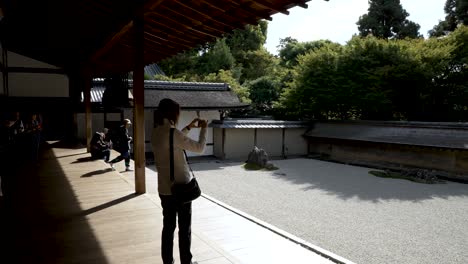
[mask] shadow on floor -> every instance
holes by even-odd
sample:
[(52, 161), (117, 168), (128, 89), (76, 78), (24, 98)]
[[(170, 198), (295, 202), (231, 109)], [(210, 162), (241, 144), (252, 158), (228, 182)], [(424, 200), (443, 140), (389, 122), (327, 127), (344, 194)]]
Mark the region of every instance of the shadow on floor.
[(71, 163), (73, 164), (87, 162), (89, 162), (95, 160), (94, 158), (90, 157), (81, 157), (83, 158), (79, 158), (75, 161)]
[[(51, 146), (62, 146), (56, 143), (51, 145), (44, 144), (43, 154), (48, 158), (39, 161), (39, 165), (23, 164), (13, 157), (8, 158), (8, 170), (2, 173), (2, 183), (4, 187), (4, 200), (1, 209), (1, 248), (4, 253), (0, 254), (0, 263), (48, 263), (109, 263), (104, 254), (101, 247), (85, 217), (88, 214), (120, 202), (120, 200), (111, 201), (96, 208), (82, 210), (61, 166), (58, 162), (58, 158), (50, 158), (54, 156)], [(133, 197), (121, 197), (123, 201)]]
[(83, 178), (87, 177), (91, 177), (102, 174), (113, 171), (112, 168), (108, 168), (106, 169), (98, 170), (90, 172), (87, 173), (82, 175), (81, 177)]

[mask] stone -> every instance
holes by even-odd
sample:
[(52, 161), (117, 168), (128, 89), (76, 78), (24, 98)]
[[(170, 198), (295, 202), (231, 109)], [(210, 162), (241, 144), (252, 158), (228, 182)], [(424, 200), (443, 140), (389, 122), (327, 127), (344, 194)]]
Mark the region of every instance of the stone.
[(265, 150), (262, 149), (257, 147), (258, 146), (254, 146), (253, 150), (249, 153), (247, 163), (251, 164), (255, 164), (263, 168), (264, 168), (267, 166), (268, 162), (268, 155)]
[(442, 182), (437, 176), (435, 172), (425, 169), (410, 169), (403, 172), (403, 176), (410, 177), (420, 182), (431, 184)]

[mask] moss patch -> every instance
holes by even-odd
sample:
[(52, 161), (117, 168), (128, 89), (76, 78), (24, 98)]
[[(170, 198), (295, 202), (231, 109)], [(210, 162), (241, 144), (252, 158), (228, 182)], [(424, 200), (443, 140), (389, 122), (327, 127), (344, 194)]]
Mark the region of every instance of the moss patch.
[(422, 179), (417, 178), (401, 174), (401, 173), (389, 171), (369, 171), (369, 174), (379, 177), (384, 178), (403, 179), (408, 180), (413, 182), (429, 184), (434, 183), (436, 182), (428, 182)]
[(241, 166), (246, 170), (258, 170), (271, 171), (276, 170), (279, 168), (271, 164), (266, 164), (268, 165), (264, 168), (256, 164), (250, 163), (246, 163)]

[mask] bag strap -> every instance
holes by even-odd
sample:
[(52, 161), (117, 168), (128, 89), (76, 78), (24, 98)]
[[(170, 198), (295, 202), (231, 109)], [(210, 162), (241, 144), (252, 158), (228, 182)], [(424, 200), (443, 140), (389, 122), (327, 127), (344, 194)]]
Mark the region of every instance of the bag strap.
[(174, 177), (174, 149), (173, 144), (174, 132), (174, 128), (170, 128), (170, 148), (170, 179), (173, 184), (175, 180)]
[(187, 164), (194, 179), (195, 177), (195, 175), (192, 169), (188, 160), (188, 158), (185, 150), (183, 150)]

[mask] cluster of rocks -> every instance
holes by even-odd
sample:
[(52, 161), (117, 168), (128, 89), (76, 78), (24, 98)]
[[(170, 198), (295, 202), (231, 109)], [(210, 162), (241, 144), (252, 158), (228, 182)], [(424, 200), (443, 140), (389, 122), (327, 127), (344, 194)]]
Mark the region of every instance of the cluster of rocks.
[(273, 169), (274, 168), (273, 164), (272, 164), (268, 162), (269, 160), (268, 155), (265, 150), (261, 149), (256, 146), (254, 146), (253, 150), (248, 154), (248, 158), (246, 162), (248, 164), (253, 164), (261, 168), (269, 169)]
[(434, 171), (432, 171), (424, 169), (410, 169), (402, 172), (402, 176), (414, 179), (416, 181), (424, 183), (432, 184), (437, 183), (444, 182), (443, 180), (439, 179)]

